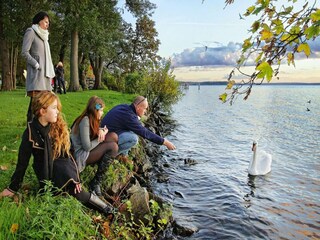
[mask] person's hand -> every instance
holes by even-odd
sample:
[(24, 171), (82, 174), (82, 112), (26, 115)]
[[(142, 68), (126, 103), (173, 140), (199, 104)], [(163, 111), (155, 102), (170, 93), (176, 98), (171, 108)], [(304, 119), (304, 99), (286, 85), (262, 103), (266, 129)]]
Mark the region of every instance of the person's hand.
[(170, 150), (175, 150), (176, 149), (175, 145), (168, 140), (166, 139), (164, 139), (163, 145), (164, 145)]
[(6, 188), (7, 189), (5, 189), (0, 193), (0, 197), (13, 197), (15, 194), (14, 193), (10, 191)]
[(36, 63), (35, 68), (36, 70), (40, 70), (40, 66), (39, 63)]
[(81, 183), (77, 183), (75, 187), (74, 192), (76, 194), (81, 192), (82, 190), (82, 188)]
[(99, 129), (98, 138), (98, 142), (103, 142), (105, 139), (105, 137), (108, 132), (108, 130), (106, 126), (103, 127), (105, 128), (101, 128)]

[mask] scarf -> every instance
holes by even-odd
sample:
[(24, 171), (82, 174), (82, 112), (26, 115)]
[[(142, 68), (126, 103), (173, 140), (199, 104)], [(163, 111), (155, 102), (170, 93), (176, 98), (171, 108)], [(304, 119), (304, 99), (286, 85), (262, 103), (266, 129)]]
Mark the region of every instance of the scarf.
[(41, 125), (37, 118), (34, 118), (31, 124), (31, 131), (34, 138), (41, 143), (44, 143), (44, 158), (43, 156), (44, 164), (43, 175), (45, 180), (51, 180), (53, 175), (53, 158), (52, 143), (50, 137), (49, 139), (50, 124), (44, 127)]
[(53, 78), (55, 75), (54, 69), (52, 61), (50, 47), (48, 42), (48, 38), (49, 34), (48, 30), (45, 30), (40, 27), (39, 26), (38, 24), (34, 24), (33, 23), (32, 28), (37, 34), (44, 42), (45, 46), (45, 76), (49, 78)]

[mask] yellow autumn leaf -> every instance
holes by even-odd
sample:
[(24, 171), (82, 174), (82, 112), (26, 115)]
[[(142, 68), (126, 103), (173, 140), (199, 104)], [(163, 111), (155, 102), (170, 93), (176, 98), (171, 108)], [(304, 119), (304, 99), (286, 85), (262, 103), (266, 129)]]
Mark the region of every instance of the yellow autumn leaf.
[(12, 224), (10, 230), (12, 234), (13, 232), (13, 234), (17, 232), (19, 227), (20, 226), (16, 223)]
[(227, 94), (228, 93), (224, 93), (220, 95), (219, 96), (219, 100), (223, 101), (221, 102), (226, 102)]
[(307, 43), (303, 43), (299, 45), (297, 49), (298, 52), (302, 52), (303, 51), (307, 57), (310, 56), (311, 51), (309, 45)]
[(231, 89), (235, 83), (235, 82), (236, 81), (232, 80), (228, 82), (226, 89)]
[(8, 167), (3, 165), (0, 165), (0, 170), (4, 171), (8, 170)]
[(294, 65), (294, 54), (290, 52), (287, 54), (287, 60), (289, 67), (291, 63)]
[(250, 40), (252, 39), (250, 38), (246, 39), (245, 39), (242, 45), (242, 52), (244, 52), (249, 48), (253, 45), (252, 44)]
[(261, 36), (261, 40), (267, 40), (273, 37), (273, 33), (270, 31), (265, 29), (260, 32)]
[(255, 9), (255, 6), (249, 6), (251, 7), (247, 8), (246, 13), (243, 15), (247, 16), (251, 14)]

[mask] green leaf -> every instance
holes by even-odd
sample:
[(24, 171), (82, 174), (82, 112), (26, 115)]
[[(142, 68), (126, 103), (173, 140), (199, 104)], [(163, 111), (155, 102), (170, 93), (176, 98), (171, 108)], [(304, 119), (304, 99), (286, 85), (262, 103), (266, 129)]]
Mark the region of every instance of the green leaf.
[[(242, 65), (246, 59), (243, 54), (242, 54), (238, 60), (237, 59), (237, 64), (240, 65)], [(244, 52), (244, 51), (243, 50), (243, 52)]]
[(274, 25), (273, 29), (277, 35), (278, 35), (284, 31), (283, 22), (279, 19), (274, 20), (272, 21), (272, 25)]
[(298, 34), (300, 32), (301, 28), (298, 26), (294, 26), (290, 29), (290, 33), (293, 34)]
[(219, 100), (221, 100), (224, 104), (226, 101), (227, 97), (227, 93), (222, 93), (224, 94), (219, 95)]
[(302, 52), (303, 51), (307, 57), (310, 56), (311, 51), (309, 45), (307, 43), (303, 43), (299, 45), (297, 49), (298, 52)]
[(263, 52), (261, 52), (255, 60), (256, 64), (257, 63), (260, 61), (263, 54)]
[(250, 38), (244, 40), (242, 47), (242, 52), (244, 52), (252, 46), (252, 44), (250, 40), (251, 40), (251, 36)]
[(315, 22), (320, 20), (320, 9), (318, 9), (318, 10), (310, 15), (311, 20), (314, 22)]
[(286, 8), (285, 9), (283, 13), (286, 14), (286, 15), (291, 13), (293, 9), (293, 6), (290, 6)]
[(257, 74), (257, 78), (266, 78), (268, 82), (270, 82), (272, 78), (273, 73), (273, 69), (271, 68), (270, 64), (266, 62), (262, 62), (261, 64), (256, 67), (256, 70), (260, 71), (258, 75)]
[(256, 21), (252, 24), (251, 28), (251, 32), (254, 33), (258, 30), (260, 26), (260, 22), (259, 21)]
[(318, 26), (313, 25), (309, 27), (304, 31), (304, 33), (306, 36), (306, 37), (308, 40), (314, 38), (312, 37), (317, 37), (320, 33), (320, 27)]

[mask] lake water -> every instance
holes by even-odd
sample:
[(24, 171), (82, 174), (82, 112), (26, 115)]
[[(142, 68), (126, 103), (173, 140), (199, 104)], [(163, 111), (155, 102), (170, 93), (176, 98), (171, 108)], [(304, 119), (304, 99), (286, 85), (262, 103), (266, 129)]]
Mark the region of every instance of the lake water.
[[(178, 150), (165, 152), (162, 160), (171, 166), (163, 169), (170, 179), (167, 183), (156, 183), (155, 191), (173, 204), (173, 216), (179, 224), (198, 229), (191, 237), (178, 237), (178, 239), (320, 239), (320, 86), (270, 86), (255, 86), (251, 95), (246, 102), (239, 98), (233, 106), (221, 103), (218, 99), (219, 94), (224, 92), (224, 86), (200, 86), (190, 86), (181, 101), (174, 106), (173, 117), (179, 124), (168, 138), (176, 144)], [(247, 171), (252, 154), (251, 148), (253, 140), (258, 140), (260, 148), (271, 154), (273, 158), (272, 171), (264, 176), (249, 177)], [(197, 165), (185, 165), (183, 159), (190, 158), (197, 161)]]

